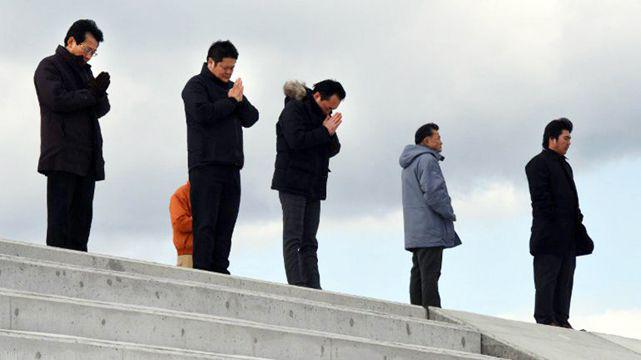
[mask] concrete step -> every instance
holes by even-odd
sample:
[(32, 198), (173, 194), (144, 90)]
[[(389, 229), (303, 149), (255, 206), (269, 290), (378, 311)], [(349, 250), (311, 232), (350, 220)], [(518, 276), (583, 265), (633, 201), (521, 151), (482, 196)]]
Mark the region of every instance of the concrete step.
[(11, 330), (56, 334), (154, 346), (162, 346), (200, 351), (288, 360), (299, 359), (405, 359), (409, 360), (430, 359), (492, 359), (487, 356), (451, 350), (387, 342), (301, 329), (296, 329), (204, 315), (126, 305), (28, 293), (0, 289), (0, 328)]
[(308, 300), (196, 282), (171, 280), (137, 274), (74, 266), (22, 257), (0, 255), (0, 288), (83, 299), (141, 306), (189, 313), (252, 321), (258, 323), (331, 333), (370, 339), (376, 341), (392, 342), (441, 348), (476, 353), (481, 352), (481, 339), (479, 333), (460, 325), (394, 315), (388, 315)]
[(90, 254), (38, 245), (0, 239), (0, 253), (10, 255), (57, 262), (89, 268), (159, 277), (167, 279), (180, 280), (225, 286), (233, 288), (303, 299), (312, 300), (316, 302), (323, 302), (339, 306), (360, 309), (372, 312), (426, 319), (426, 312), (422, 307), (399, 303), (326, 291), (321, 291), (294, 286), (208, 272), (188, 269), (148, 262), (95, 254)]
[(604, 359), (641, 360), (641, 344), (636, 340), (507, 320), (453, 310), (430, 309), (430, 321), (422, 308), (409, 305), (235, 277), (151, 263), (0, 240), (0, 360), (11, 359), (256, 359), (342, 359), (480, 359), (507, 358), (520, 360), (549, 359), (569, 360)]
[(115, 342), (78, 337), (30, 332), (7, 330), (0, 329), (0, 360), (25, 360), (29, 359), (56, 360), (189, 360), (267, 360), (269, 359), (243, 356), (223, 355), (163, 347), (154, 347), (122, 342)]

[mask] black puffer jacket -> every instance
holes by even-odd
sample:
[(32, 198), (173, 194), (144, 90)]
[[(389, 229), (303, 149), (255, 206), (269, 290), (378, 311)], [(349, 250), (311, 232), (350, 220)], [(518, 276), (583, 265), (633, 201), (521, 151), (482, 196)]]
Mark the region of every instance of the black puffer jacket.
[(304, 88), (303, 84), (298, 83), (297, 88), (292, 94), (286, 91), (285, 106), (276, 125), (277, 143), (277, 154), (275, 164), (275, 170), (272, 181), (272, 189), (303, 196), (313, 200), (324, 200), (326, 196), (326, 190), (329, 168), (329, 159), (340, 152), (340, 143), (337, 135), (330, 136), (327, 130), (322, 124), (326, 116), (317, 104), (311, 94), (311, 90)]
[(210, 72), (205, 62), (200, 74), (193, 77), (188, 81), (182, 92), (185, 109), (187, 126), (188, 160), (189, 169), (204, 165), (222, 165), (242, 168), (244, 164), (243, 141), (243, 134), (242, 127), (251, 127), (258, 119), (258, 111), (249, 101), (245, 95), (240, 103), (228, 96), (228, 92), (234, 84), (230, 81), (226, 83), (218, 79)]
[(41, 151), (37, 171), (46, 175), (53, 171), (63, 171), (82, 176), (95, 176), (96, 181), (105, 179), (102, 149), (103, 142), (98, 118), (102, 117), (111, 109), (107, 96), (97, 98), (89, 91), (87, 83), (93, 76), (90, 65), (85, 63), (82, 59), (71, 54), (62, 46), (57, 47), (55, 54), (42, 60), (35, 71), (34, 82), (40, 107), (41, 121)]
[(531, 197), (533, 221), (531, 230), (530, 251), (532, 255), (552, 254), (559, 255), (586, 255), (592, 253), (594, 246), (592, 239), (588, 235), (586, 229), (582, 222), (583, 216), (580, 210), (577, 192), (573, 178), (572, 169), (563, 156), (551, 150), (544, 150), (529, 161), (525, 168)]

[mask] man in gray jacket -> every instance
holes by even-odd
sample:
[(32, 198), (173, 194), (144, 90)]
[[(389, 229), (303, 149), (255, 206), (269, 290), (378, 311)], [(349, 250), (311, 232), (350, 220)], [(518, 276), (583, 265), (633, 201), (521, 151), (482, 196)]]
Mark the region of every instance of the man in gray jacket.
[(415, 134), (415, 145), (407, 145), (400, 157), (399, 162), (402, 168), (402, 193), (405, 241), (405, 249), (413, 253), (410, 283), (410, 302), (416, 305), (442, 307), (438, 290), (438, 280), (440, 276), (443, 249), (458, 246), (461, 242), (454, 229), (453, 223), (456, 219), (439, 162), (445, 158), (441, 155), (442, 145), (438, 126), (432, 122), (420, 127)]

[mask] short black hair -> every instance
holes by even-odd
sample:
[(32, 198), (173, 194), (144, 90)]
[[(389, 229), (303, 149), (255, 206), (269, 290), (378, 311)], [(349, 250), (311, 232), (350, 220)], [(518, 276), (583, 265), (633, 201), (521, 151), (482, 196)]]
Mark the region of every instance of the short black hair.
[(547, 124), (544, 131), (542, 144), (543, 148), (548, 149), (549, 145), (548, 143), (550, 138), (557, 139), (562, 134), (563, 130), (567, 130), (571, 133), (573, 129), (573, 124), (569, 119), (565, 118), (561, 118), (553, 120)]
[(88, 19), (82, 19), (74, 22), (69, 29), (65, 37), (64, 42), (65, 47), (70, 37), (74, 38), (77, 44), (80, 44), (85, 41), (85, 37), (87, 32), (91, 34), (98, 42), (102, 42), (104, 40), (102, 31), (96, 25), (95, 21)]
[(344, 89), (340, 83), (334, 80), (329, 79), (321, 81), (315, 84), (313, 88), (312, 93), (316, 93), (316, 92), (320, 93), (322, 100), (326, 100), (335, 95), (342, 101), (346, 97), (346, 93)]
[(223, 40), (218, 40), (211, 45), (208, 51), (207, 59), (211, 58), (215, 63), (221, 62), (225, 58), (229, 58), (238, 59), (238, 52), (235, 46), (228, 40), (222, 41)]
[(428, 137), (432, 136), (433, 132), (439, 130), (439, 126), (437, 124), (433, 123), (429, 123), (424, 125), (423, 125), (416, 131), (415, 136), (415, 144), (419, 144), (422, 143), (425, 138)]

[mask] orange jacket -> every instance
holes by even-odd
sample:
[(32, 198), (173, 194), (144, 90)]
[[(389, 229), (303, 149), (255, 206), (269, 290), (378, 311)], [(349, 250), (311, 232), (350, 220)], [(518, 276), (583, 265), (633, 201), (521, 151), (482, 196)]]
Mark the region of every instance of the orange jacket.
[(177, 189), (175, 193), (171, 196), (169, 209), (173, 231), (173, 241), (179, 255), (193, 255), (193, 240), (192, 217), (190, 198), (190, 185), (188, 181), (186, 184)]

